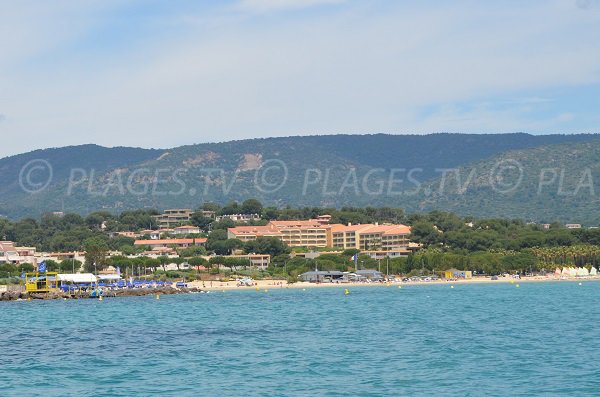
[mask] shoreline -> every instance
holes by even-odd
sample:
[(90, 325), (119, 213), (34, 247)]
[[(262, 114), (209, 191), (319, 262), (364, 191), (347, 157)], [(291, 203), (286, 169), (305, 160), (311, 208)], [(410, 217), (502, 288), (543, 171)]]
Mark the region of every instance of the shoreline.
[(255, 280), (255, 286), (238, 286), (236, 281), (221, 282), (219, 281), (195, 281), (187, 283), (189, 288), (196, 288), (205, 291), (240, 290), (241, 291), (247, 290), (292, 289), (323, 288), (376, 287), (401, 287), (435, 285), (457, 285), (480, 284), (514, 284), (544, 282), (587, 282), (600, 281), (600, 276), (595, 277), (581, 278), (572, 277), (568, 278), (561, 278), (536, 276), (518, 279), (510, 278), (500, 278), (496, 281), (486, 277), (449, 281), (443, 280), (426, 282), (424, 281), (417, 282), (367, 283), (362, 282), (358, 283), (354, 282), (348, 283), (320, 283), (300, 282), (289, 284), (284, 280)]
[[(321, 283), (300, 282), (289, 284), (284, 280), (255, 280), (255, 286), (239, 286), (236, 281), (221, 282), (217, 281), (197, 281), (189, 282), (186, 288), (138, 289), (109, 291), (103, 296), (107, 298), (114, 297), (129, 297), (151, 295), (168, 295), (206, 292), (245, 291), (265, 291), (277, 289), (295, 289), (336, 288), (342, 289), (375, 287), (384, 288), (394, 287), (398, 288), (416, 286), (439, 285), (457, 286), (475, 284), (513, 284), (518, 287), (520, 283), (573, 282), (571, 283), (596, 282), (600, 281), (600, 276), (583, 278), (572, 277), (564, 278), (536, 276), (518, 279), (506, 277), (493, 280), (487, 277), (478, 277), (470, 279), (449, 281), (443, 280), (436, 281), (402, 282), (382, 282)], [(0, 293), (0, 301), (31, 300), (78, 299), (90, 299), (87, 294), (76, 295), (62, 292), (40, 293), (31, 293), (24, 291), (11, 291)]]

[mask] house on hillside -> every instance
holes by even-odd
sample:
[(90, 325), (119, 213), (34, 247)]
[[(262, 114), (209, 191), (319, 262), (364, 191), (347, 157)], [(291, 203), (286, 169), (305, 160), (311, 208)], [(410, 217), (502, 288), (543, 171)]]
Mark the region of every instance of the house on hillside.
[(200, 228), (196, 226), (178, 226), (180, 227), (175, 227), (172, 232), (173, 235), (181, 235), (198, 234), (201, 232)]

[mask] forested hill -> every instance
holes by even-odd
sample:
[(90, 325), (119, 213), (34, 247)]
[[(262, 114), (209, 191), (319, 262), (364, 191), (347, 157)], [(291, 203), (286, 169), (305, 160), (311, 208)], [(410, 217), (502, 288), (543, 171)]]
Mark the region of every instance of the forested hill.
[[(570, 145), (597, 141), (598, 135), (538, 135), (518, 134), (344, 135), (270, 138), (192, 145), (162, 150), (127, 148), (105, 148), (94, 145), (78, 146), (37, 151), (0, 160), (0, 215), (15, 218), (39, 215), (48, 211), (59, 211), (87, 213), (97, 210), (119, 212), (126, 209), (143, 208), (162, 209), (180, 207), (195, 208), (204, 201), (224, 203), (254, 197), (266, 204), (282, 207), (312, 205), (333, 207), (350, 206), (387, 205), (415, 210), (435, 208), (480, 214), (503, 214), (502, 208), (510, 209), (509, 214), (537, 219), (560, 214), (566, 219), (575, 214), (581, 214), (578, 202), (563, 202), (550, 213), (532, 212), (531, 203), (523, 203), (523, 197), (505, 198), (500, 208), (497, 202), (482, 199), (471, 203), (463, 197), (445, 198), (411, 193), (416, 185), (409, 180), (417, 179), (420, 187), (436, 180), (445, 169), (462, 167), (509, 153), (528, 157), (529, 151), (564, 145), (551, 155), (561, 156)], [(581, 167), (596, 162), (595, 155), (581, 157)]]
[[(72, 146), (39, 150), (0, 159), (0, 203), (4, 194), (11, 193), (23, 193), (23, 188), (19, 182), (20, 177), (24, 180), (28, 179), (28, 174), (32, 167), (51, 165), (52, 183), (57, 183), (68, 179), (73, 169), (95, 170), (98, 174), (110, 170), (137, 164), (159, 156), (163, 152), (159, 150), (123, 147), (107, 148), (91, 144), (87, 145)], [(40, 169), (40, 173), (33, 171), (29, 174), (30, 180), (33, 184), (44, 182), (44, 177), (49, 176), (48, 172)]]
[(547, 223), (558, 221), (565, 223), (580, 223), (587, 226), (600, 226), (600, 140), (586, 142), (543, 146), (530, 149), (509, 151), (459, 167), (456, 171), (448, 172), (443, 180), (439, 177), (429, 182), (423, 186), (419, 195), (414, 196), (404, 208), (410, 211), (429, 211), (437, 209), (480, 217), (492, 217), (515, 218)]

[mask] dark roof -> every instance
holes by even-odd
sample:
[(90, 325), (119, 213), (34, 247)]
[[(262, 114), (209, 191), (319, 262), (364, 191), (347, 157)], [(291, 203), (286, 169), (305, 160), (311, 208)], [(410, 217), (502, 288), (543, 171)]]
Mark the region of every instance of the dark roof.
[(299, 276), (313, 276), (320, 275), (324, 276), (329, 275), (334, 275), (339, 276), (343, 275), (343, 272), (339, 271), (311, 271), (303, 273)]
[(363, 270), (358, 270), (353, 273), (360, 274), (383, 274), (377, 270), (371, 269), (361, 269)]

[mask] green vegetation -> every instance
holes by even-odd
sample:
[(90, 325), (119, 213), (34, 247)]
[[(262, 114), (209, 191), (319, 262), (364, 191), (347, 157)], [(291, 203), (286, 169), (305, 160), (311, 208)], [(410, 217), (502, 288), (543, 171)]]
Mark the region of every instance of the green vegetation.
[[(86, 215), (98, 209), (107, 209), (113, 212), (139, 208), (194, 208), (197, 197), (186, 193), (190, 191), (201, 192), (206, 201), (223, 204), (255, 197), (267, 206), (391, 206), (401, 203), (407, 210), (414, 211), (441, 209), (474, 216), (522, 217), (526, 214), (531, 220), (557, 219), (581, 222), (589, 220), (588, 209), (596, 211), (597, 204), (586, 205), (587, 198), (581, 199), (558, 196), (549, 189), (536, 196), (537, 187), (527, 183), (521, 193), (499, 197), (480, 183), (486, 177), (476, 178), (477, 184), (467, 189), (466, 194), (448, 193), (428, 195), (423, 189), (417, 194), (402, 194), (415, 188), (405, 173), (399, 172), (395, 186), (389, 186), (390, 170), (417, 170), (413, 177), (423, 184), (439, 184), (440, 170), (462, 166), (462, 183), (467, 179), (472, 164), (486, 176), (499, 156), (514, 159), (526, 166), (532, 177), (538, 177), (540, 169), (567, 164), (575, 173), (597, 164), (597, 137), (593, 135), (557, 135), (535, 136), (524, 134), (478, 134), (388, 135), (378, 134), (272, 138), (185, 146), (163, 151), (126, 148), (107, 149), (92, 145), (37, 151), (0, 160), (0, 214), (15, 219), (31, 216), (37, 217), (46, 212), (64, 208), (69, 211)], [(30, 161), (38, 159), (48, 161), (53, 171), (52, 179), (45, 190), (31, 194), (20, 187), (19, 178), (21, 168)], [(288, 182), (279, 189), (258, 189), (256, 171), (263, 165), (270, 166), (269, 159), (285, 164)], [(272, 215), (262, 209), (259, 202), (250, 200), (236, 206), (227, 204), (222, 213), (249, 212), (262, 212), (268, 220)], [(303, 189), (308, 170), (317, 167), (320, 173), (309, 175), (312, 182), (319, 175), (319, 181)], [(357, 178), (359, 191), (343, 186), (349, 175)], [(278, 183), (276, 170), (265, 176), (267, 183)], [(194, 218), (194, 223), (204, 227), (209, 221), (201, 215)], [(377, 191), (380, 186), (385, 186), (379, 194), (369, 194), (366, 190)], [(370, 174), (369, 182), (362, 184), (362, 178)], [(600, 221), (597, 213), (591, 220)], [(551, 206), (544, 206), (549, 199)]]
[[(61, 217), (50, 215), (42, 217), (39, 221), (29, 218), (14, 222), (4, 219), (0, 220), (0, 235), (22, 246), (35, 246), (41, 251), (86, 251), (84, 267), (87, 271), (97, 271), (109, 265), (120, 266), (124, 274), (137, 275), (165, 272), (168, 264), (174, 263), (186, 278), (199, 277), (198, 269), (206, 269), (209, 273), (218, 274), (219, 268), (226, 267), (230, 273), (243, 271), (251, 265), (246, 259), (224, 257), (233, 253), (251, 253), (272, 255), (272, 263), (267, 273), (275, 277), (293, 280), (302, 272), (315, 269), (348, 271), (354, 269), (354, 263), (348, 259), (358, 252), (360, 268), (376, 268), (396, 274), (426, 274), (452, 268), (475, 271), (480, 274), (519, 273), (551, 271), (558, 266), (597, 266), (600, 262), (600, 229), (568, 229), (558, 223), (552, 223), (548, 229), (516, 219), (476, 219), (439, 211), (422, 214), (405, 214), (402, 209), (384, 207), (380, 208), (361, 208), (345, 207), (340, 209), (309, 207), (295, 209), (287, 208), (264, 207), (256, 200), (246, 200), (246, 205), (233, 202), (224, 207), (211, 203), (203, 204), (200, 208), (208, 206), (219, 215), (238, 207), (253, 211), (260, 207), (262, 215), (275, 219), (303, 219), (325, 214), (331, 215), (333, 222), (371, 223), (376, 222), (404, 223), (412, 227), (412, 242), (419, 244), (421, 248), (407, 257), (380, 260), (374, 260), (356, 250), (312, 249), (297, 247), (292, 250), (276, 238), (264, 237), (248, 242), (227, 238), (226, 226), (234, 226), (231, 222), (209, 222), (203, 227), (208, 239), (206, 247), (192, 247), (178, 250), (179, 258), (159, 257), (155, 259), (143, 257), (131, 258), (126, 256), (143, 251), (146, 247), (133, 247), (133, 239), (112, 234), (116, 231), (134, 230), (143, 226), (157, 212), (153, 210), (125, 211), (118, 215), (101, 212), (93, 213), (84, 218), (76, 214), (67, 214)], [(18, 277), (22, 272), (34, 268), (27, 264), (19, 266), (6, 264), (0, 267), (0, 278)], [(70, 260), (56, 262), (48, 260), (48, 270), (70, 271), (83, 265)], [(314, 251), (321, 253), (316, 259), (306, 259), (297, 255)], [(108, 251), (119, 251), (124, 255), (106, 258)], [(190, 265), (191, 270), (183, 269), (182, 264)], [(208, 261), (200, 256), (213, 255)]]
[(464, 165), (446, 175), (428, 182), (421, 187), (423, 192), (432, 192), (427, 196), (422, 194), (409, 198), (405, 205), (406, 211), (428, 211), (439, 209), (470, 216), (485, 217), (520, 218), (541, 223), (550, 223), (554, 221), (565, 223), (579, 223), (589, 226), (600, 226), (600, 214), (597, 195), (600, 191), (600, 140), (596, 139), (589, 142), (573, 143), (545, 146), (524, 150), (514, 150)]

